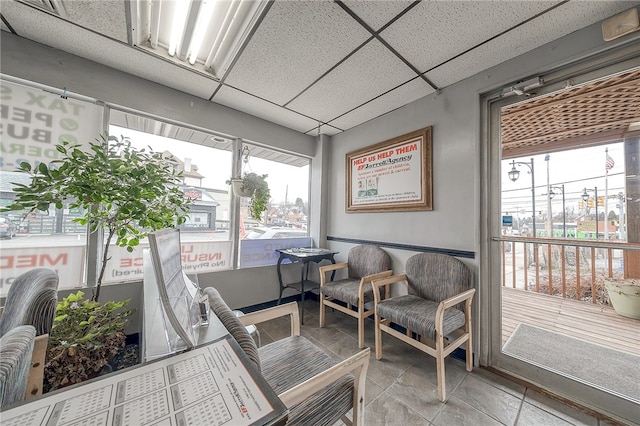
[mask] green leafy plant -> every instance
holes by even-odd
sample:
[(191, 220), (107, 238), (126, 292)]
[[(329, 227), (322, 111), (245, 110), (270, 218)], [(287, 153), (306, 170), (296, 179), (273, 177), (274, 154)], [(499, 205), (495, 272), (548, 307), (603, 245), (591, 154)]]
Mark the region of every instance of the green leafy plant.
[(263, 212), (267, 209), (267, 205), (270, 198), (270, 191), (267, 181), (266, 183), (267, 174), (261, 175), (252, 172), (244, 174), (242, 184), (242, 190), (252, 191), (250, 211), (251, 209), (251, 217), (257, 220), (260, 220)]
[(250, 171), (249, 173), (245, 173), (242, 179), (233, 179), (227, 180), (227, 184), (236, 185), (234, 184), (239, 183), (238, 191), (237, 195), (242, 196), (246, 196), (251, 198), (251, 203), (250, 207), (251, 217), (257, 220), (261, 220), (262, 213), (266, 210), (270, 197), (270, 191), (267, 181), (266, 183), (267, 174), (259, 175)]
[(177, 171), (175, 160), (157, 152), (135, 149), (127, 137), (116, 138), (105, 133), (89, 145), (87, 152), (81, 146), (64, 141), (55, 147), (62, 157), (53, 161), (51, 167), (41, 162), (34, 170), (27, 161), (20, 164), (19, 171), (30, 174), (32, 178), (30, 185), (14, 183), (15, 200), (2, 211), (22, 210), (26, 213), (37, 210), (46, 211), (53, 205), (59, 209), (68, 204), (68, 208), (82, 210), (83, 216), (73, 220), (83, 225), (88, 224), (91, 232), (105, 230), (104, 249), (102, 255), (101, 266), (92, 300), (99, 300), (101, 285), (109, 258), (109, 248), (114, 237), (116, 246), (125, 247), (130, 253), (149, 232), (183, 223), (186, 219), (190, 201), (177, 186), (182, 183), (182, 173)]
[(49, 338), (44, 373), (44, 391), (46, 392), (83, 381), (99, 374), (103, 367), (124, 348), (126, 336), (124, 332), (128, 318), (134, 311), (125, 309), (130, 300), (102, 303), (85, 299), (82, 290), (69, 295), (57, 304), (56, 314)]

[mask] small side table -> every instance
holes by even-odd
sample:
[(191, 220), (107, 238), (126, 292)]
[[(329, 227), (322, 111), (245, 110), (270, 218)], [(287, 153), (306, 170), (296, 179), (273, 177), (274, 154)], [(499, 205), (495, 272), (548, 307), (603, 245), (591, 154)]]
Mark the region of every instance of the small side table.
[[(283, 291), (287, 288), (293, 289), (301, 294), (301, 324), (304, 324), (304, 308), (305, 284), (308, 290), (315, 288), (319, 288), (319, 283), (308, 280), (308, 272), (309, 262), (319, 263), (324, 260), (330, 260), (334, 265), (336, 262), (334, 256), (339, 252), (326, 249), (316, 248), (291, 248), (287, 249), (279, 249), (275, 250), (280, 254), (277, 264), (277, 271), (280, 289), (278, 304), (281, 302)], [(301, 263), (301, 278), (299, 282), (284, 284), (282, 280), (281, 265), (284, 259), (288, 259), (295, 263)], [(335, 274), (335, 270), (330, 278), (333, 280)]]

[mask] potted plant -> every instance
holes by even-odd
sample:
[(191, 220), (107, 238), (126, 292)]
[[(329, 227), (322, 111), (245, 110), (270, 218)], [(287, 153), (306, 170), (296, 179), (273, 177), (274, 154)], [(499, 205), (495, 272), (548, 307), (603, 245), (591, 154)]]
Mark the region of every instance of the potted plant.
[(128, 317), (132, 314), (131, 310), (124, 309), (130, 300), (102, 303), (85, 299), (82, 290), (71, 294), (58, 303), (47, 350), (43, 391), (47, 392), (85, 380), (99, 375), (103, 368), (124, 348), (126, 336), (124, 332)]
[(640, 319), (640, 279), (626, 278), (621, 279), (605, 278), (604, 282), (611, 304), (618, 314), (631, 318)]
[(14, 183), (15, 198), (12, 204), (4, 208), (5, 211), (20, 210), (31, 213), (36, 210), (47, 211), (52, 204), (59, 209), (66, 205), (71, 209), (78, 209), (85, 213), (72, 221), (89, 226), (90, 232), (105, 231), (105, 238), (100, 270), (92, 297), (92, 301), (98, 301), (102, 282), (109, 259), (109, 249), (114, 237), (116, 246), (125, 247), (130, 253), (149, 232), (183, 223), (187, 216), (187, 207), (191, 200), (185, 198), (178, 185), (182, 183), (181, 174), (175, 166), (175, 160), (157, 152), (135, 149), (127, 137), (117, 138), (106, 133), (90, 144), (86, 152), (81, 146), (64, 141), (55, 147), (62, 157), (53, 161), (51, 168), (42, 162), (33, 170), (28, 162), (20, 163), (19, 170), (32, 176), (30, 185)]
[(85, 148), (65, 141), (55, 146), (61, 157), (53, 161), (51, 166), (41, 163), (34, 169), (26, 162), (20, 163), (19, 170), (32, 176), (30, 184), (14, 184), (15, 200), (5, 210), (48, 211), (52, 204), (58, 209), (65, 207), (81, 211), (83, 215), (73, 220), (89, 227), (90, 232), (103, 231), (105, 237), (100, 270), (91, 300), (84, 300), (82, 291), (72, 295), (59, 303), (47, 352), (48, 365), (45, 369), (47, 388), (52, 389), (68, 384), (76, 383), (97, 374), (124, 346), (126, 317), (132, 312), (123, 309), (129, 301), (98, 303), (101, 285), (109, 258), (109, 250), (114, 239), (115, 244), (131, 252), (149, 232), (183, 223), (191, 200), (185, 198), (178, 185), (183, 182), (172, 158), (165, 158), (164, 154), (134, 148), (127, 137), (116, 138), (105, 133)]
[(227, 183), (232, 185), (233, 192), (238, 196), (251, 198), (251, 206), (250, 204), (251, 217), (257, 220), (261, 220), (262, 213), (266, 210), (270, 197), (270, 191), (267, 181), (266, 183), (267, 174), (259, 175), (250, 171), (249, 173), (245, 173), (242, 179), (237, 178), (227, 181)]

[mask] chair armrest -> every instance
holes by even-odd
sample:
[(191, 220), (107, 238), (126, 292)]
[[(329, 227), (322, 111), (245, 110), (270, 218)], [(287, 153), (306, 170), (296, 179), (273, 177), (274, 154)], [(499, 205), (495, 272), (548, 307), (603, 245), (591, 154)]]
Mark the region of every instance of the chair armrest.
[(393, 275), (385, 278), (379, 279), (375, 279), (371, 282), (374, 289), (374, 303), (376, 304), (380, 303), (380, 298), (378, 289), (381, 287), (385, 287), (385, 298), (387, 298), (389, 291), (388, 286), (393, 283), (398, 282), (403, 282), (408, 289), (408, 278), (405, 273), (398, 275)]
[(46, 352), (48, 344), (49, 334), (44, 334), (35, 337), (28, 377), (26, 390), (25, 399), (29, 399), (36, 396), (42, 395), (44, 375), (44, 371)]
[(288, 408), (305, 400), (311, 394), (319, 390), (350, 372), (353, 371), (355, 376), (354, 385), (354, 393), (363, 391), (370, 357), (370, 349), (367, 348), (344, 360), (330, 368), (314, 376), (300, 384), (279, 395), (278, 396)]
[(290, 315), (291, 325), (291, 336), (300, 336), (300, 320), (297, 302), (290, 302), (285, 304), (245, 314), (238, 318), (241, 322), (245, 326), (258, 324), (270, 320), (284, 316)]
[[(469, 289), (469, 290), (444, 300), (440, 303), (436, 312), (435, 322), (436, 328), (436, 333), (442, 334), (443, 330), (443, 326), (444, 314), (445, 310), (464, 301), (465, 301), (467, 306), (470, 306), (471, 301), (475, 293), (476, 289)], [(467, 316), (468, 308), (465, 311), (465, 316)]]
[(365, 285), (376, 280), (377, 280), (391, 276), (393, 273), (392, 269), (385, 271), (374, 274), (368, 275), (361, 278), (359, 289), (359, 296), (362, 300), (364, 297), (364, 291)]
[(340, 263), (330, 264), (321, 266), (319, 267), (320, 281), (320, 286), (322, 287), (326, 282), (326, 274), (327, 272), (336, 271), (336, 270), (348, 268), (348, 263), (346, 262), (342, 262)]

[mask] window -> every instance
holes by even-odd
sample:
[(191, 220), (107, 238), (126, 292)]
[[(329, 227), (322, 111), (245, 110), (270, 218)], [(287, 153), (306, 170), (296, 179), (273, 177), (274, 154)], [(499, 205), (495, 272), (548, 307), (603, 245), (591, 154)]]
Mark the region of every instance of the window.
[(599, 240), (626, 240), (624, 207), (625, 195), (624, 143), (615, 141), (605, 145), (502, 160), (502, 216), (511, 219), (511, 225), (503, 228), (504, 234), (527, 236), (534, 236), (543, 237), (596, 239), (596, 227)]
[[(116, 136), (128, 136), (136, 148), (148, 148), (173, 155), (183, 173), (182, 191), (193, 200), (188, 220), (181, 227), (183, 262), (187, 273), (193, 274), (234, 268), (276, 264), (275, 249), (285, 246), (310, 246), (311, 240), (307, 237), (309, 177), (309, 159), (246, 143), (249, 154), (243, 170), (267, 175), (271, 193), (267, 211), (259, 221), (249, 217), (249, 199), (240, 199), (239, 226), (233, 227), (232, 205), (233, 195), (227, 182), (231, 178), (234, 161), (234, 143), (232, 139), (111, 109), (109, 132)], [(91, 142), (101, 133), (104, 108), (93, 103), (56, 95), (54, 89), (46, 91), (0, 79), (0, 93), (3, 100), (1, 121), (2, 143), (0, 162), (0, 207), (12, 204), (15, 183), (28, 184), (29, 176), (16, 170), (20, 162), (27, 161), (34, 167), (41, 162), (51, 163), (58, 155), (54, 145), (63, 140), (76, 143)], [(83, 214), (65, 205), (60, 209), (51, 208), (46, 212), (3, 212), (0, 217), (0, 297), (5, 296), (12, 281), (20, 274), (36, 267), (46, 267), (56, 270), (60, 277), (60, 289), (84, 287), (88, 278), (87, 257), (100, 257), (101, 248), (96, 240), (87, 238), (87, 228), (72, 221)], [(142, 251), (148, 244), (145, 239), (133, 254), (115, 245), (109, 249), (110, 258), (103, 283), (138, 281), (143, 277)], [(244, 244), (239, 240), (258, 227), (269, 230), (252, 244)], [(243, 261), (233, 258), (233, 243), (238, 244)], [(231, 235), (231, 229), (241, 229), (238, 236)]]

